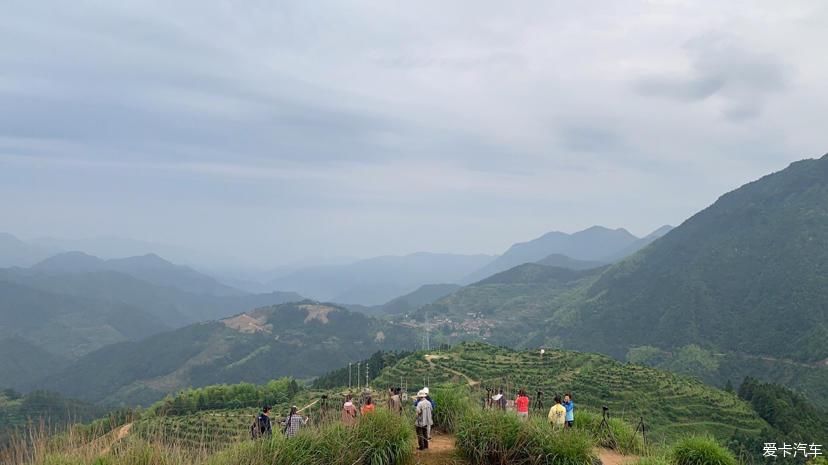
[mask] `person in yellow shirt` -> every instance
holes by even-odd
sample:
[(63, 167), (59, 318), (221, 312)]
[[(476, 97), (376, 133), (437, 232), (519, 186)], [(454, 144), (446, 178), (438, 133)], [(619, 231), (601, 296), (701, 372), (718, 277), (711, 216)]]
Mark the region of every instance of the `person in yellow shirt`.
[(548, 414), (548, 420), (551, 425), (556, 429), (564, 427), (566, 414), (566, 409), (561, 403), (561, 396), (556, 395), (554, 399), (555, 404), (551, 408)]

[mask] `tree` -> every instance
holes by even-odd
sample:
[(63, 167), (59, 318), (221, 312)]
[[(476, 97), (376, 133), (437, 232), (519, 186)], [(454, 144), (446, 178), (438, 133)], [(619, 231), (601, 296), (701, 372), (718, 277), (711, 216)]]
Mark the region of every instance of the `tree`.
[(734, 389), (730, 379), (727, 379), (726, 383), (724, 387), (725, 392), (732, 393), (734, 393)]

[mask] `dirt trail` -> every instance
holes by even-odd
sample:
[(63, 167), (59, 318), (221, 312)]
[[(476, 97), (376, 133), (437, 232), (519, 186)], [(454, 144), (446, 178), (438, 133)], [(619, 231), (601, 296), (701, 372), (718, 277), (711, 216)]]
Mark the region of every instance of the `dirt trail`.
[[(474, 380), (466, 374), (454, 369), (441, 365), (440, 368), (444, 370), (459, 376), (463, 378), (467, 381), (468, 385), (472, 387), (479, 385), (480, 381)], [(435, 360), (439, 360), (444, 357), (437, 355), (425, 355), (425, 359), (430, 363), (431, 367), (436, 367)]]
[(439, 434), (434, 434), (432, 439), (429, 443), (429, 449), (422, 451), (416, 451), (415, 456), (415, 463), (419, 465), (463, 465), (468, 463), (457, 455), (454, 436)]
[(133, 423), (128, 423), (121, 426), (112, 431), (109, 435), (104, 437), (111, 436), (111, 439), (100, 452), (100, 455), (104, 455), (108, 453), (115, 444), (127, 437), (131, 430)]
[(623, 455), (613, 450), (604, 448), (598, 448), (596, 451), (603, 465), (627, 465), (636, 462), (640, 457), (629, 455)]

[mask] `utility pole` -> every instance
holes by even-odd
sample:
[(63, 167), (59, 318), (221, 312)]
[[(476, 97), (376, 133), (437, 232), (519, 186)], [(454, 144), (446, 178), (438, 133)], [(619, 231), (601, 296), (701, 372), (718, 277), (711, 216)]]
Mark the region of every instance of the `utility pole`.
[(365, 374), (366, 378), (365, 387), (367, 390), (369, 387), (369, 367), (367, 361), (366, 363)]
[(357, 389), (359, 392), (360, 388), (360, 364), (358, 361), (357, 366)]
[(349, 384), (349, 390), (351, 390), (352, 386), (352, 379), (351, 375), (352, 371), (352, 363), (349, 362), (348, 366), (349, 374), (349, 381), (348, 386)]

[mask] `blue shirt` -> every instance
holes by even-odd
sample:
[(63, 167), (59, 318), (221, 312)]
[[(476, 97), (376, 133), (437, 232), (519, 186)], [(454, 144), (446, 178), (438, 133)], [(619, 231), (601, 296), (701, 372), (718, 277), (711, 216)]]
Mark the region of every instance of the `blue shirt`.
[(566, 411), (565, 421), (574, 421), (574, 403), (571, 401), (567, 402), (564, 402), (561, 404), (565, 407)]

